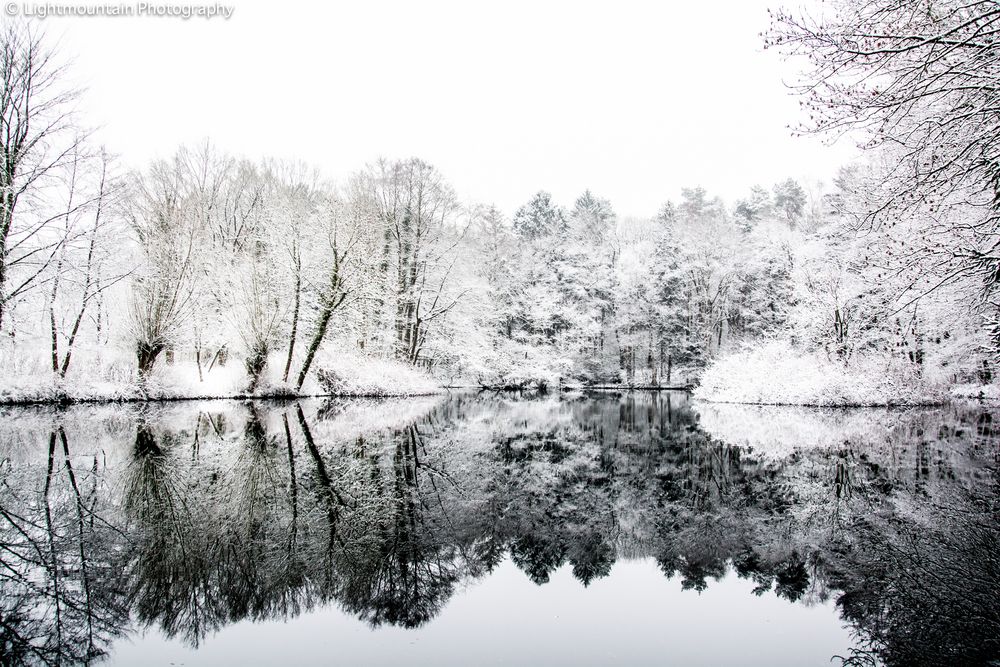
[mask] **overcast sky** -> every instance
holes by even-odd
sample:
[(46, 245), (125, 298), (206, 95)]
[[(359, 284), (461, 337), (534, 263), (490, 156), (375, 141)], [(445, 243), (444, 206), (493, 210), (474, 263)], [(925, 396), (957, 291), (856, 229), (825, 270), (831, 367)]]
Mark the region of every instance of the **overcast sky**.
[(767, 0), (735, 0), (711, 2), (491, 2), (403, 0), (343, 2), (237, 2), (231, 19), (121, 18), (48, 19), (43, 24), (74, 62), (74, 75), (87, 89), (84, 105), (87, 122), (102, 126), (101, 139), (130, 165), (170, 153), (180, 144), (211, 138), (220, 148), (251, 157), (271, 156), (306, 160), (337, 180), (376, 158), (419, 156), (440, 167), (465, 201), (493, 203), (510, 212), (541, 188), (568, 205), (586, 187), (611, 200), (620, 215), (650, 215), (683, 187), (700, 184), (732, 201), (755, 183), (769, 184), (789, 176), (827, 180), (855, 151), (847, 142), (830, 148), (813, 139), (793, 138), (787, 126), (798, 118), (798, 103), (782, 83), (793, 76), (793, 68), (762, 48), (758, 33), (767, 26)]

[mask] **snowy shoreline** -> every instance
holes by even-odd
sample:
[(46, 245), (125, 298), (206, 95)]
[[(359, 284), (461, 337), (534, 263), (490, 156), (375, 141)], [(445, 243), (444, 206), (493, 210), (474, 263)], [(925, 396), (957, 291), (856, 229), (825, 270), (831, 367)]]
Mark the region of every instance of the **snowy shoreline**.
[[(534, 390), (519, 388), (493, 388), (474, 385), (443, 385), (433, 389), (409, 392), (296, 392), (279, 388), (269, 391), (251, 393), (241, 392), (208, 393), (129, 395), (116, 394), (75, 396), (71, 394), (57, 395), (43, 398), (27, 396), (0, 396), (0, 407), (59, 406), (186, 402), (197, 401), (292, 401), (312, 399), (387, 399), (416, 398), (446, 394), (458, 391), (501, 393), (513, 393)], [(989, 387), (984, 387), (976, 394), (952, 392), (949, 396), (910, 401), (889, 400), (881, 402), (799, 403), (788, 401), (753, 402), (749, 401), (719, 400), (708, 398), (689, 387), (618, 386), (610, 385), (566, 385), (550, 392), (557, 395), (572, 394), (578, 392), (682, 392), (692, 396), (697, 402), (712, 405), (751, 406), (785, 408), (804, 408), (826, 410), (931, 408), (963, 403), (1000, 404), (1000, 397), (994, 396)]]
[[(251, 393), (243, 392), (197, 393), (154, 393), (143, 395), (137, 386), (127, 393), (111, 392), (104, 395), (75, 395), (68, 393), (41, 398), (28, 395), (16, 396), (0, 396), (0, 406), (74, 405), (85, 404), (142, 403), (229, 400), (299, 400), (319, 398), (356, 398), (363, 399), (386, 398), (413, 398), (437, 395), (460, 391), (507, 393), (539, 391), (535, 389), (512, 387), (503, 388), (485, 387), (477, 385), (441, 385), (437, 387), (405, 392), (381, 391), (310, 392), (296, 392), (290, 388), (274, 387), (268, 390)], [(566, 385), (551, 391), (556, 394), (591, 391), (622, 392), (636, 391), (651, 392), (665, 391), (690, 393), (691, 387), (620, 386), (606, 385), (587, 386), (583, 385)]]
[(857, 360), (848, 367), (808, 355), (796, 354), (781, 344), (720, 358), (701, 373), (681, 375), (679, 381), (665, 386), (638, 379), (631, 383), (543, 381), (509, 384), (488, 384), (470, 377), (435, 378), (425, 370), (393, 360), (352, 354), (321, 353), (316, 368), (300, 386), (282, 377), (280, 359), (271, 358), (255, 387), (251, 387), (243, 364), (233, 363), (201, 373), (191, 362), (160, 364), (145, 378), (139, 376), (128, 358), (106, 358), (100, 362), (81, 365), (64, 378), (45, 369), (42, 360), (32, 364), (12, 364), (0, 369), (0, 405), (9, 406), (166, 402), (208, 400), (291, 400), (317, 398), (400, 398), (437, 395), (457, 390), (505, 393), (550, 393), (567, 397), (581, 393), (682, 392), (707, 403), (758, 406), (795, 406), (813, 408), (935, 407), (958, 401), (1000, 402), (1000, 386), (970, 383), (949, 385), (902, 373), (878, 359)]
[(77, 369), (64, 378), (40, 369), (40, 364), (19, 368), (0, 368), (0, 405), (20, 405), (128, 403), (211, 400), (300, 399), (323, 397), (383, 398), (433, 395), (445, 392), (440, 383), (421, 370), (389, 360), (346, 355), (320, 355), (315, 373), (311, 373), (300, 386), (282, 377), (280, 365), (275, 358), (265, 369), (259, 382), (252, 389), (243, 365), (236, 363), (200, 372), (193, 363), (158, 364), (151, 374), (142, 379), (127, 360), (110, 359)]
[(384, 393), (258, 393), (216, 394), (208, 395), (202, 394), (184, 395), (108, 397), (77, 397), (69, 396), (43, 399), (29, 398), (0, 398), (0, 407), (41, 406), (95, 405), (208, 401), (294, 401), (319, 398), (346, 398), (369, 399), (415, 398), (449, 393), (446, 387), (436, 391), (400, 394)]

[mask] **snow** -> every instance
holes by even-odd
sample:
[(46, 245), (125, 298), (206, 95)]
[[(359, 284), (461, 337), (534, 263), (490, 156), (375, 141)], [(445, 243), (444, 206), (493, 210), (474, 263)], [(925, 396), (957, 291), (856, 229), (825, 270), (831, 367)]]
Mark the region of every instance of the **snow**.
[(326, 379), (320, 382), (310, 374), (300, 392), (279, 376), (281, 365), (280, 355), (272, 355), (263, 378), (254, 392), (248, 392), (248, 381), (243, 364), (237, 358), (224, 366), (216, 364), (210, 371), (203, 367), (200, 379), (195, 363), (158, 364), (144, 382), (139, 382), (132, 357), (124, 355), (82, 355), (64, 379), (46, 367), (46, 358), (23, 355), (4, 355), (0, 360), (0, 404), (127, 401), (332, 395), (355, 396), (403, 396), (431, 394), (443, 391), (439, 384), (424, 372), (402, 363), (352, 354), (338, 354), (331, 350), (323, 350), (316, 360), (317, 376)]
[(434, 394), (444, 390), (430, 375), (410, 365), (388, 359), (366, 356), (359, 354), (326, 350), (317, 360), (317, 379), (324, 393), (345, 396), (408, 396)]
[(912, 370), (912, 364), (905, 366), (883, 356), (856, 357), (848, 363), (832, 360), (820, 354), (805, 353), (782, 341), (776, 341), (761, 346), (723, 356), (707, 368), (694, 395), (704, 401), (774, 405), (838, 406), (873, 406), (938, 404), (948, 400), (944, 387), (925, 381)]
[(1000, 402), (1000, 385), (994, 384), (963, 383), (953, 386), (949, 392), (952, 397), (960, 399), (976, 399), (991, 402)]

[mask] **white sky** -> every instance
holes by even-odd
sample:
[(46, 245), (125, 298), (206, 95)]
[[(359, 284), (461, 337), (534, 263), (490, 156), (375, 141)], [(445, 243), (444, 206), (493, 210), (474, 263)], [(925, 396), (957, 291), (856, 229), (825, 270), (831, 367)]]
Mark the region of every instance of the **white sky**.
[(786, 177), (827, 180), (855, 151), (846, 141), (830, 149), (814, 139), (792, 138), (787, 126), (799, 117), (798, 103), (781, 83), (795, 73), (772, 52), (763, 52), (759, 32), (766, 27), (768, 0), (731, 0), (708, 3), (673, 1), (472, 2), (468, 0), (357, 0), (350, 2), (236, 2), (232, 19), (122, 18), (47, 19), (43, 24), (74, 62), (74, 74), (87, 89), (84, 105), (87, 122), (101, 126), (100, 138), (130, 166), (172, 152), (180, 142), (195, 144), (208, 136), (222, 149), (246, 156), (298, 158), (317, 165), (336, 180), (376, 158), (419, 156), (439, 167), (466, 202), (495, 203), (509, 213), (542, 188), (567, 205), (587, 187), (610, 200), (621, 215), (652, 215), (667, 198), (677, 198), (681, 187), (700, 184), (731, 201), (755, 183), (769, 184)]

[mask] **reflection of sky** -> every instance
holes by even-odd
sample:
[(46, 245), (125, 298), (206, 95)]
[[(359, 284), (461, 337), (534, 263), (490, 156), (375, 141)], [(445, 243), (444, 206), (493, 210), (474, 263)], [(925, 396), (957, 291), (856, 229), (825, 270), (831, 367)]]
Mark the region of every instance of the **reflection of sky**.
[(237, 623), (208, 638), (197, 652), (177, 640), (166, 641), (156, 629), (118, 645), (108, 665), (528, 665), (812, 665), (828, 665), (833, 655), (846, 655), (851, 642), (832, 602), (809, 606), (780, 599), (771, 591), (759, 597), (752, 594), (754, 584), (731, 573), (720, 581), (712, 581), (704, 592), (682, 591), (679, 578), (666, 579), (651, 559), (616, 563), (609, 577), (594, 581), (588, 589), (572, 577), (570, 566), (562, 566), (545, 586), (536, 586), (508, 560), (483, 580), (456, 594), (437, 617), (416, 631), (386, 626), (372, 631), (365, 623), (334, 608), (325, 608), (285, 622)]

